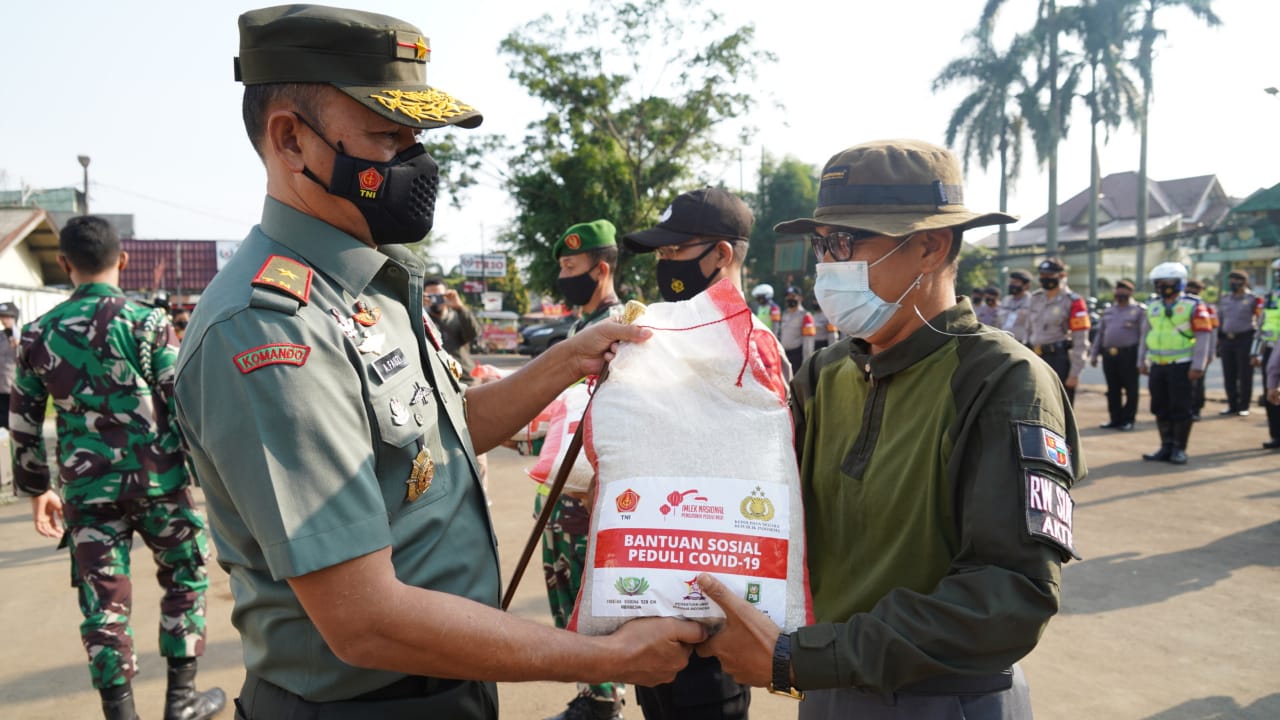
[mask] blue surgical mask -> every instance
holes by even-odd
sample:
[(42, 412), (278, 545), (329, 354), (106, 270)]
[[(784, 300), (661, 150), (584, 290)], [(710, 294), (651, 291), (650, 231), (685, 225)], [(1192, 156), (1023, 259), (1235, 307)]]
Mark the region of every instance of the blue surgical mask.
[(908, 242), (904, 241), (870, 265), (865, 261), (830, 262), (818, 263), (816, 270), (815, 292), (819, 304), (829, 320), (842, 332), (854, 337), (864, 339), (873, 335), (881, 329), (901, 306), (901, 301), (918, 285), (924, 274), (919, 275), (894, 303), (887, 302), (874, 293), (869, 287), (869, 268), (877, 265)]

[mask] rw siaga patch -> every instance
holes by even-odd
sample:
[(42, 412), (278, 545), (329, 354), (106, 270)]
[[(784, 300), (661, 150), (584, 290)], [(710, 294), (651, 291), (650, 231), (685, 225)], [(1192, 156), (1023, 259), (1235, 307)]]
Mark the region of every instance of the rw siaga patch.
[(1034, 537), (1058, 548), (1065, 555), (1080, 560), (1075, 548), (1073, 530), (1073, 520), (1074, 502), (1066, 488), (1052, 477), (1032, 471), (1024, 471), (1025, 480), (1024, 495), (1025, 514), (1028, 532)]

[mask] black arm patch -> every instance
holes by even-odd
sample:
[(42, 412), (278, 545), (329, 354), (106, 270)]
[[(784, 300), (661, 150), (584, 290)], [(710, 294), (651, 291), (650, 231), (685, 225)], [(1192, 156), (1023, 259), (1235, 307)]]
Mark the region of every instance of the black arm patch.
[(1032, 537), (1055, 547), (1063, 554), (1064, 561), (1069, 558), (1081, 559), (1075, 548), (1073, 529), (1074, 502), (1065, 486), (1049, 474), (1024, 469), (1023, 498), (1027, 530)]
[(1016, 424), (1020, 457), (1025, 460), (1037, 460), (1045, 462), (1065, 473), (1071, 482), (1075, 480), (1071, 454), (1071, 450), (1063, 436), (1049, 429), (1039, 425), (1018, 421)]

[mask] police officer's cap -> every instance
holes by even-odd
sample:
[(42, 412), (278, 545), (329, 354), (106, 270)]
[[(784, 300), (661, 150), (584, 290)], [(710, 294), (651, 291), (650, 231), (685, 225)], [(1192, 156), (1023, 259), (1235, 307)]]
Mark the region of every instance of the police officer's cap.
[(1019, 270), (1015, 270), (1010, 273), (1010, 278), (1019, 280), (1025, 283), (1030, 283), (1031, 279), (1030, 275), (1024, 271)]
[(616, 247), (616, 228), (608, 219), (600, 219), (592, 222), (576, 224), (567, 229), (554, 246), (553, 254), (556, 259), (570, 255), (578, 254), (606, 247)]
[(13, 302), (0, 302), (0, 317), (10, 317), (16, 319), (21, 315), (18, 308)]
[(1135, 286), (1134, 283), (1126, 279), (1120, 279), (1115, 284), (1116, 289), (1121, 289), (1121, 288), (1129, 290), (1131, 292), (1135, 290)]
[(324, 83), (332, 85), (381, 116), (401, 125), (424, 130), (453, 124), (469, 129), (480, 125), (483, 117), (476, 109), (426, 84), (426, 65), (431, 55), (429, 40), (417, 27), (393, 17), (356, 10), (302, 4), (255, 9), (239, 17), (240, 55), (235, 60), (235, 79), (249, 85), (276, 83)]
[(1228, 278), (1248, 281), (1248, 276), (1244, 271), (1234, 270), (1229, 273)]
[(1064, 272), (1065, 268), (1061, 261), (1055, 258), (1048, 258), (1039, 264), (1038, 271), (1043, 274)]

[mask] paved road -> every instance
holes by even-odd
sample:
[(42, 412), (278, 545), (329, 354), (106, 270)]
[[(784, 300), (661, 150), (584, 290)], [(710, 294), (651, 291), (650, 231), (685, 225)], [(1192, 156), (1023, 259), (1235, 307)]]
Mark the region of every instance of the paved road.
[[(1084, 560), (1065, 567), (1062, 613), (1051, 624), (1039, 647), (1025, 661), (1038, 720), (1118, 719), (1129, 720), (1259, 720), (1280, 718), (1280, 624), (1277, 620), (1280, 573), (1280, 454), (1261, 450), (1266, 428), (1262, 417), (1205, 419), (1191, 436), (1192, 463), (1182, 468), (1141, 462), (1139, 454), (1155, 448), (1156, 436), (1147, 417), (1133, 433), (1111, 433), (1095, 429), (1105, 418), (1105, 402), (1098, 387), (1084, 387), (1076, 405), (1091, 475), (1075, 489), (1077, 538)], [(26, 501), (0, 506), (0, 617), (6, 641), (0, 647), (0, 718), (76, 720), (101, 717), (88, 678), (77, 633), (79, 618), (65, 554), (34, 534)], [(531, 461), (504, 449), (491, 453), (493, 514), (508, 578), (531, 525), (532, 488), (522, 471)], [(152, 580), (152, 562), (144, 548), (135, 552), (135, 624), (142, 670), (136, 681), (142, 718), (160, 718), (165, 666), (155, 650), (158, 592)], [(215, 568), (209, 597), (210, 641), (200, 678), (202, 687), (217, 683), (233, 694), (242, 679), (239, 642), (230, 622), (231, 597), (225, 573)], [(504, 718), (542, 718), (557, 711), (573, 695), (573, 687), (554, 683), (503, 684), (500, 688)], [(535, 621), (549, 623), (539, 577), (532, 576), (521, 585), (512, 612)], [(795, 704), (756, 690), (753, 718), (794, 718)], [(626, 717), (639, 720), (638, 707), (628, 707)]]

